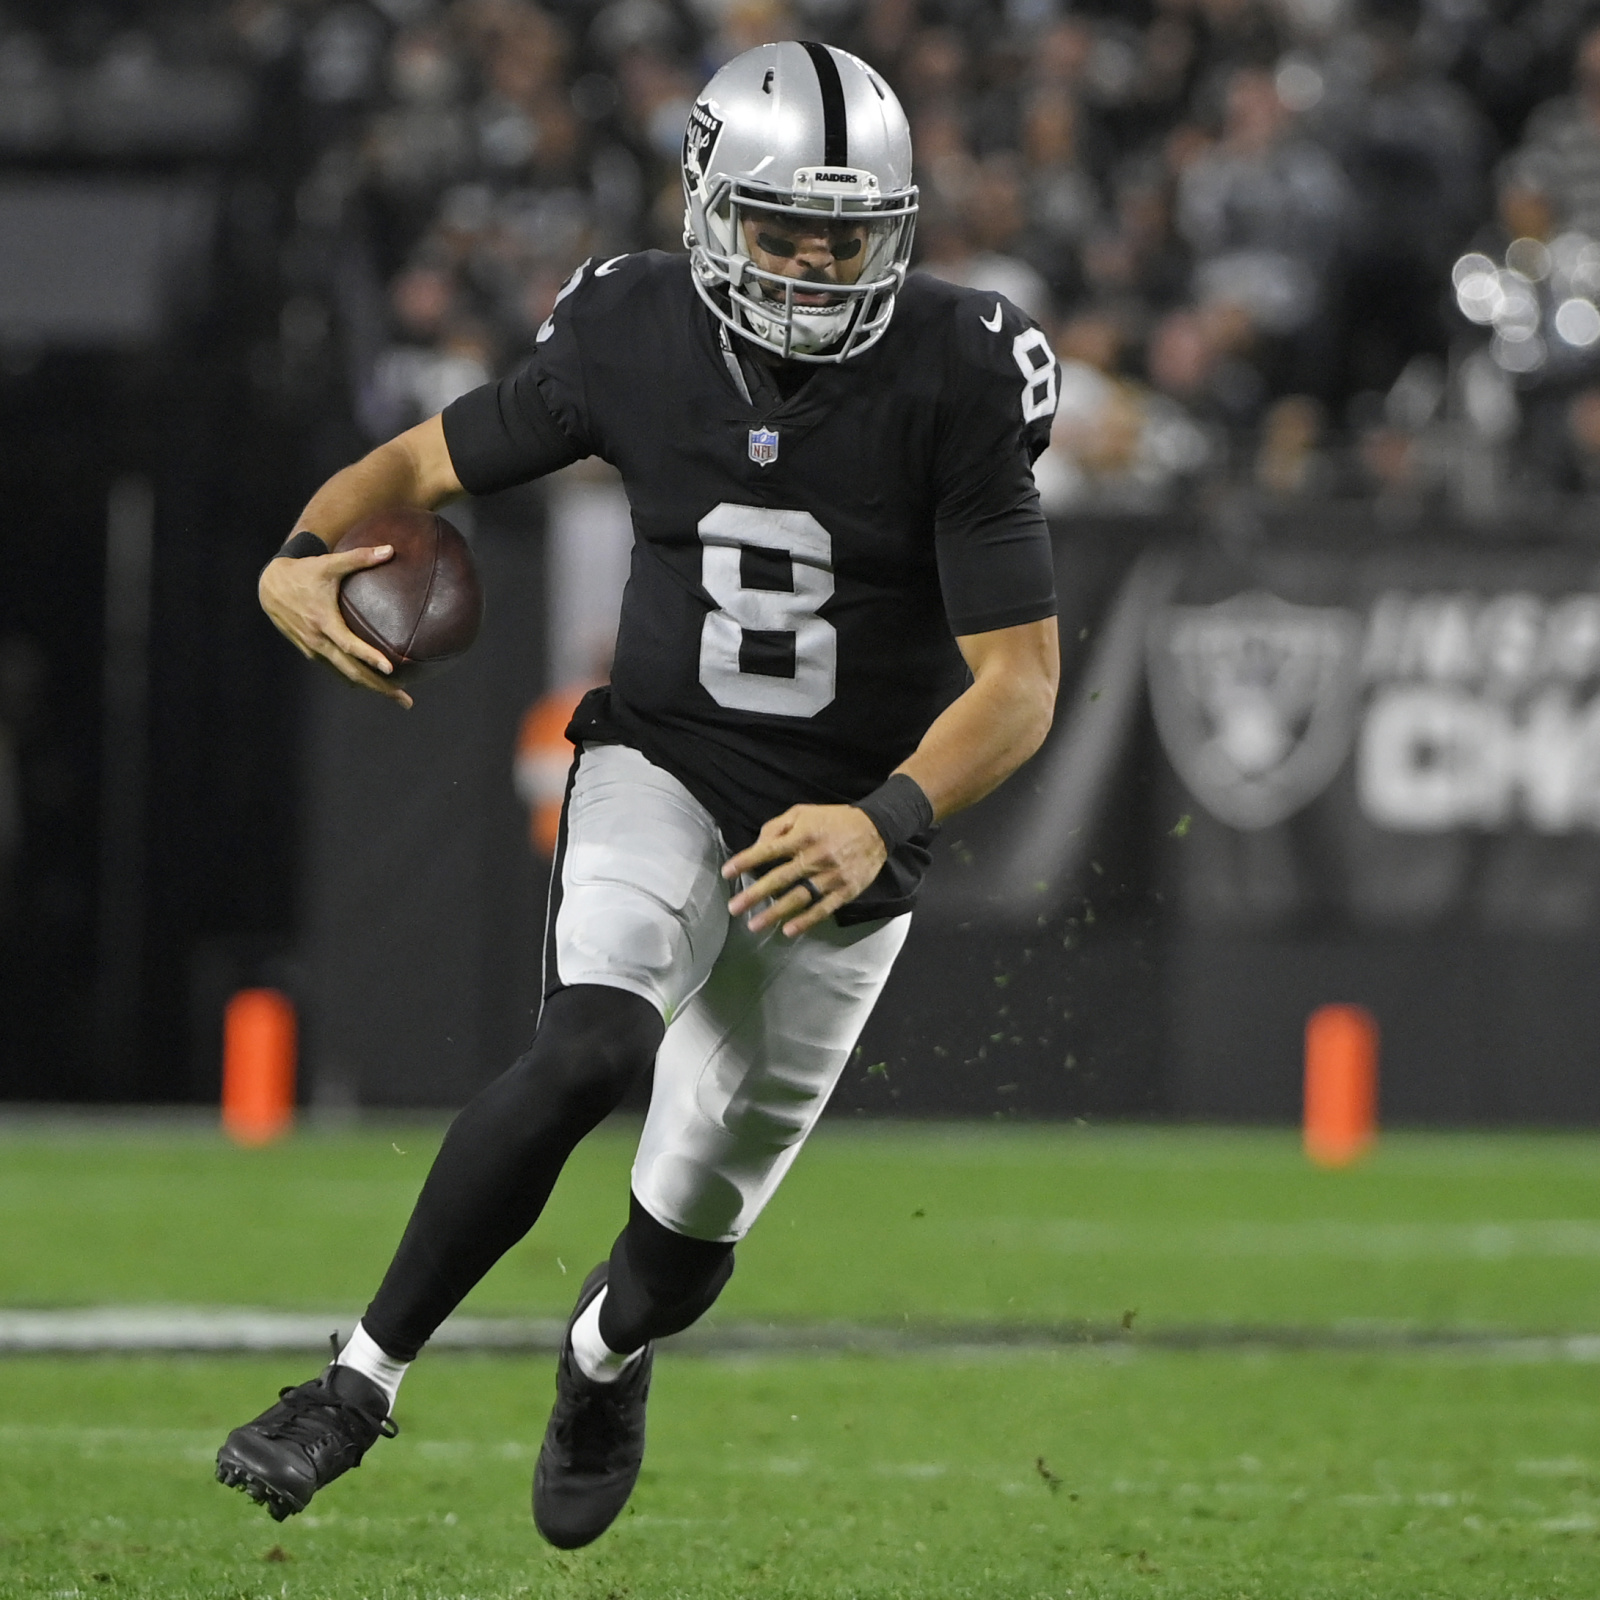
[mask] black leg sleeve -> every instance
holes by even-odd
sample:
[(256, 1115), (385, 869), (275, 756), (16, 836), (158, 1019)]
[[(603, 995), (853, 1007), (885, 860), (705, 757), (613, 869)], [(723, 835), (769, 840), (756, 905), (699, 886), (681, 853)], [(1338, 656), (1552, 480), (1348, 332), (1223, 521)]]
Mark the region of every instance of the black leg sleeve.
[(599, 1315), (599, 1332), (606, 1346), (620, 1355), (639, 1349), (648, 1342), (686, 1329), (708, 1310), (730, 1278), (734, 1267), (734, 1245), (687, 1238), (664, 1227), (630, 1195), (630, 1219), (611, 1252), (607, 1291)]
[(628, 992), (597, 985), (577, 985), (558, 991), (547, 1000), (532, 1048), (458, 1114), (428, 1176), (393, 1261), (363, 1320), (369, 1335), (395, 1359), (410, 1359), (501, 1256), (532, 1229), (571, 1150), (618, 1104), (639, 1074), (650, 1067), (665, 1029), (650, 1003)]

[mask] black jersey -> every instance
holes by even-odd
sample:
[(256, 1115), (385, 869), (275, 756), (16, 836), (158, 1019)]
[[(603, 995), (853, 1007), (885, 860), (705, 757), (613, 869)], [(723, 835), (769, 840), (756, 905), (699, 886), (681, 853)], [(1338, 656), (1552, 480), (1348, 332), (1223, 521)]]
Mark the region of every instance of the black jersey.
[[(460, 482), (479, 494), (508, 486), (593, 453), (620, 470), (636, 535), (609, 687), (586, 699), (570, 731), (576, 737), (621, 739), (676, 776), (711, 812), (733, 850), (749, 844), (766, 821), (796, 803), (860, 800), (904, 760), (968, 678), (953, 637), (1037, 621), (1054, 614), (1053, 565), (1030, 465), (1047, 441), (1057, 395), (1057, 365), (1041, 331), (1003, 298), (913, 275), (902, 289), (890, 327), (877, 345), (841, 364), (820, 366), (786, 400), (754, 361), (743, 361), (693, 289), (688, 257), (651, 252), (583, 266), (569, 281), (525, 368), (454, 403), (444, 414), (445, 435)], [(928, 858), (924, 840), (896, 852), (869, 891), (839, 913), (844, 922), (909, 910)]]

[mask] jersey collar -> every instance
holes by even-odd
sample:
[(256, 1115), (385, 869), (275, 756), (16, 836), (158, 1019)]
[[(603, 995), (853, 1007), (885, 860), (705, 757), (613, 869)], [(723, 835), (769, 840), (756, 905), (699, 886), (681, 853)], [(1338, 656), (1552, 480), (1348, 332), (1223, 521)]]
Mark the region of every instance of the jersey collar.
[(878, 344), (848, 362), (823, 366), (788, 400), (781, 399), (770, 380), (754, 390), (734, 347), (728, 329), (696, 298), (709, 355), (722, 370), (723, 378), (751, 420), (762, 426), (775, 423), (794, 431), (815, 426), (859, 381), (859, 377), (878, 354)]

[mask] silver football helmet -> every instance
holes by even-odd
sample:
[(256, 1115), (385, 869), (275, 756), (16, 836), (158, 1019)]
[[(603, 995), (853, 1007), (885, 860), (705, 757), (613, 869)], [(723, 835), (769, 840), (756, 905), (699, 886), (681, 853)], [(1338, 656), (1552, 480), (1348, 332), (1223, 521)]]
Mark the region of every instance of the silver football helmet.
[[(855, 56), (827, 45), (787, 41), (751, 48), (718, 71), (694, 104), (686, 131), (682, 163), (686, 206), (685, 235), (697, 290), (715, 315), (733, 331), (785, 359), (838, 363), (872, 346), (887, 329), (909, 260), (917, 209), (908, 121), (895, 95), (876, 72)], [(751, 256), (751, 237), (769, 259), (797, 254), (796, 236), (828, 241), (838, 278), (794, 277), (760, 267)]]

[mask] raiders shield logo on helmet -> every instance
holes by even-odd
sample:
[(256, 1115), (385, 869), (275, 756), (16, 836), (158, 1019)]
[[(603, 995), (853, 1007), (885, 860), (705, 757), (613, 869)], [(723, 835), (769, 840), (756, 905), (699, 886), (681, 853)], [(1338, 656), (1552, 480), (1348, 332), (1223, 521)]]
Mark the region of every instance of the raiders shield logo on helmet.
[(683, 155), (683, 165), (687, 174), (694, 180), (703, 184), (706, 164), (724, 125), (724, 119), (716, 116), (706, 102), (700, 101), (692, 108), (685, 131)]
[(1298, 606), (1257, 590), (1208, 606), (1169, 606), (1154, 617), (1147, 643), (1152, 709), (1167, 756), (1196, 799), (1219, 821), (1241, 830), (1260, 830), (1284, 821), (1315, 798), (1332, 779), (1349, 752), (1358, 709), (1361, 618), (1347, 609)]

